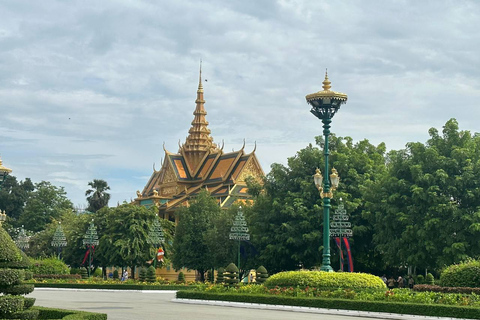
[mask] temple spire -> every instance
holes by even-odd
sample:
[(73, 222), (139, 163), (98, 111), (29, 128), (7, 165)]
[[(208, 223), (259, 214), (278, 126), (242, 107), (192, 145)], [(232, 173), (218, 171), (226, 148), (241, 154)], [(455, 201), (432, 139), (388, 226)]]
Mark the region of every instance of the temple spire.
[(218, 150), (217, 145), (213, 143), (213, 139), (210, 135), (210, 131), (208, 128), (208, 121), (206, 121), (206, 117), (207, 113), (204, 107), (205, 102), (202, 81), (202, 75), (201, 62), (200, 60), (199, 83), (197, 92), (196, 107), (194, 113), (193, 111), (194, 118), (191, 124), (188, 137), (186, 138), (186, 142), (182, 146), (180, 151), (184, 150), (186, 158), (191, 170), (195, 170), (197, 166), (207, 152), (212, 152)]

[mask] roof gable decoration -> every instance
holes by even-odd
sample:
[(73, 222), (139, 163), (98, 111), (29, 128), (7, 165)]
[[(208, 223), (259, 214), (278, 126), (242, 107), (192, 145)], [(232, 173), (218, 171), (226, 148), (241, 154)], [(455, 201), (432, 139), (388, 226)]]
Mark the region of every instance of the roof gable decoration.
[(263, 171), (260, 166), (256, 157), (253, 153), (250, 158), (244, 166), (237, 179), (235, 180), (241, 182), (245, 182), (246, 178), (250, 177), (250, 176), (254, 178), (256, 180), (261, 183), (262, 182), (262, 178), (264, 175)]

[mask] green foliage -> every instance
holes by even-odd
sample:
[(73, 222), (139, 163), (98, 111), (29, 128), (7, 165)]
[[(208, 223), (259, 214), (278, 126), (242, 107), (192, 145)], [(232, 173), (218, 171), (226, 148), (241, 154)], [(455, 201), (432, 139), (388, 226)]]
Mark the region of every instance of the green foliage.
[(154, 209), (149, 209), (145, 207), (126, 203), (119, 206), (111, 208), (104, 208), (98, 211), (95, 219), (99, 221), (98, 227), (98, 231), (100, 238), (99, 247), (95, 250), (95, 254), (101, 265), (106, 265), (131, 266), (142, 265), (153, 256), (152, 246), (147, 242), (148, 236), (148, 231), (156, 216)]
[(427, 275), (425, 279), (425, 283), (431, 285), (433, 285), (435, 280), (434, 281), (434, 277), (433, 274), (429, 273), (427, 273)]
[(280, 272), (269, 277), (265, 282), (265, 286), (272, 287), (276, 286), (285, 287), (294, 287), (298, 286), (302, 287), (329, 288), (365, 288), (382, 289), (386, 288), (384, 282), (378, 277), (370, 274), (358, 273), (339, 273), (316, 271), (289, 271), (287, 272)]
[[(139, 281), (144, 282), (146, 281), (147, 273), (147, 271), (145, 267), (141, 267), (139, 271)], [(117, 272), (117, 280), (118, 278), (118, 270)]]
[(185, 281), (185, 276), (183, 272), (181, 270), (178, 275), (177, 281), (180, 283), (184, 283)]
[(472, 294), (474, 294), (478, 296), (480, 296), (480, 287), (475, 288), (469, 287), (444, 287), (436, 285), (432, 285), (423, 284), (419, 285), (415, 285), (412, 290), (419, 291), (427, 291), (434, 292), (451, 293)]
[(23, 270), (13, 269), (2, 268), (1, 270), (0, 268), (0, 292), (2, 292), (2, 287), (14, 285), (19, 284), (24, 278), (24, 272)]
[(215, 279), (214, 278), (214, 274), (210, 268), (207, 272), (207, 281), (211, 283), (214, 283)]
[(432, 269), (439, 269), (445, 265), (449, 265), (480, 254), (480, 244), (477, 240), (480, 235), (480, 215), (477, 210), (480, 199), (480, 180), (476, 178), (480, 168), (480, 135), (460, 130), (456, 119), (451, 119), (444, 125), (442, 135), (434, 128), (429, 129), (430, 139), (425, 143), (408, 143), (406, 149), (389, 152), (388, 157), (387, 172), (375, 183), (370, 185), (365, 194), (366, 208), (365, 215), (375, 228), (374, 242), (377, 250), (384, 253), (383, 260), (390, 265), (410, 265)]
[(25, 310), (16, 312), (11, 315), (12, 318), (15, 319), (37, 319), (39, 315), (39, 310), (31, 309), (27, 310)]
[(454, 264), (449, 266), (443, 270), (440, 277), (440, 281), (442, 286), (451, 287), (480, 287), (480, 261), (471, 259), (464, 262), (458, 264)]
[(34, 309), (39, 311), (39, 319), (52, 319), (75, 320), (107, 320), (107, 314), (87, 312), (81, 311), (60, 309), (41, 307), (34, 307)]
[(43, 275), (52, 274), (70, 274), (70, 271), (67, 265), (61, 260), (54, 256), (42, 259), (36, 259), (32, 261), (32, 265), (30, 269), (34, 274), (39, 274)]
[(0, 263), (4, 263), (6, 267), (11, 263), (20, 262), (22, 259), (20, 252), (11, 238), (5, 230), (0, 226)]
[(36, 298), (24, 298), (24, 308), (26, 309), (31, 308), (34, 304), (36, 300)]
[(416, 280), (415, 283), (419, 284), (423, 284), (425, 283), (425, 279), (423, 275), (420, 274), (416, 276)]
[(80, 268), (80, 274), (82, 279), (87, 279), (88, 277), (88, 272), (86, 268)]
[(154, 267), (152, 266), (151, 266), (147, 269), (146, 276), (146, 281), (149, 282), (155, 282), (156, 280), (156, 271)]
[(12, 313), (23, 310), (24, 306), (24, 298), (19, 296), (11, 296), (7, 295), (5, 296), (0, 296), (0, 317), (5, 317), (12, 314)]
[(87, 184), (92, 188), (86, 191), (85, 196), (87, 196), (87, 201), (89, 204), (88, 211), (92, 212), (96, 212), (102, 208), (107, 206), (110, 198), (110, 194), (105, 191), (110, 190), (110, 188), (105, 180), (95, 179)]
[(238, 283), (239, 283), (239, 270), (235, 264), (234, 263), (230, 263), (225, 269), (224, 278), (225, 279), (224, 281), (226, 285), (232, 286)]
[(4, 294), (17, 295), (25, 295), (30, 293), (34, 291), (34, 285), (32, 284), (20, 283), (22, 284), (18, 284), (3, 288), (1, 290)]
[(113, 279), (119, 279), (119, 273), (117, 269), (116, 268), (113, 272)]
[(460, 306), (428, 304), (414, 303), (391, 301), (379, 301), (321, 298), (296, 297), (286, 296), (254, 294), (240, 294), (228, 292), (220, 293), (216, 293), (196, 291), (177, 291), (176, 298), (210, 300), (229, 301), (251, 303), (258, 303), (276, 305), (280, 305), (299, 306), (317, 308), (336, 309), (394, 313), (442, 317), (449, 317), (475, 319), (480, 319), (480, 308), (476, 308)]
[(18, 224), (24, 225), (26, 229), (35, 232), (44, 230), (47, 224), (51, 223), (54, 219), (58, 220), (62, 214), (73, 210), (73, 205), (67, 197), (63, 187), (56, 187), (49, 182), (43, 181), (35, 184), (35, 190), (30, 193), (25, 205), (24, 211), (20, 216), (18, 220)]
[[(207, 270), (215, 267), (214, 263), (215, 259), (212, 256), (215, 250), (210, 250), (209, 244), (218, 242), (217, 240), (213, 241), (207, 240), (216, 232), (211, 230), (215, 228), (215, 220), (223, 214), (217, 202), (206, 190), (202, 190), (190, 203), (189, 207), (182, 207), (176, 213), (179, 217), (179, 221), (176, 229), (174, 243), (174, 250), (175, 254), (172, 260), (174, 268), (179, 269), (183, 267), (196, 270), (201, 276), (201, 281), (204, 282), (204, 275)], [(228, 238), (228, 234), (224, 236)]]
[(223, 267), (219, 267), (217, 270), (217, 278), (216, 282), (217, 284), (222, 283), (224, 283), (225, 280), (224, 275), (225, 269)]
[(262, 284), (267, 280), (269, 276), (267, 271), (265, 267), (264, 266), (260, 266), (256, 271), (256, 281), (258, 284)]
[(34, 185), (28, 177), (23, 181), (18, 182), (15, 176), (9, 175), (4, 182), (0, 191), (0, 208), (6, 211), (8, 217), (7, 221), (12, 223), (16, 227), (21, 225), (17, 221), (22, 214), (24, 210), (25, 203), (27, 200), (30, 194), (34, 189)]
[[(299, 264), (309, 269), (322, 263), (322, 230), (323, 217), (322, 202), (312, 178), (316, 168), (324, 166), (323, 150), (310, 145), (297, 152), (295, 156), (288, 159), (288, 165), (274, 164), (265, 181), (264, 192), (258, 194), (252, 207), (245, 210), (253, 245), (260, 252), (255, 265), (265, 265), (270, 272), (298, 269)], [(342, 197), (347, 211), (352, 216), (350, 220), (353, 226), (352, 253), (355, 258), (356, 268), (363, 270), (382, 270), (384, 266), (379, 255), (372, 246), (373, 229), (363, 216), (364, 206), (363, 195), (365, 187), (378, 178), (385, 170), (385, 144), (374, 146), (366, 140), (355, 143), (348, 137), (344, 138), (332, 136), (330, 140), (331, 164), (338, 170), (341, 181), (332, 203), (335, 209), (338, 198)], [(317, 137), (317, 143), (323, 148), (323, 138)]]

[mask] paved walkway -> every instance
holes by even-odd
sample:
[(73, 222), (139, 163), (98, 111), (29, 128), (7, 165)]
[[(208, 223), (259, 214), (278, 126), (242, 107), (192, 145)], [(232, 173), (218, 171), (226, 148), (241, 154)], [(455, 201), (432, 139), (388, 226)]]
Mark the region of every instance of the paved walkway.
[(125, 319), (132, 320), (168, 319), (183, 320), (221, 319), (264, 320), (315, 320), (351, 320), (359, 316), (365, 319), (414, 319), (418, 320), (425, 319), (443, 319), (427, 317), (371, 313), (354, 311), (318, 309), (310, 308), (278, 306), (260, 305), (214, 301), (196, 301), (175, 299), (175, 291), (124, 291), (102, 290), (68, 289), (37, 288), (28, 296), (37, 298), (35, 305), (40, 306), (107, 313), (109, 320), (121, 320)]

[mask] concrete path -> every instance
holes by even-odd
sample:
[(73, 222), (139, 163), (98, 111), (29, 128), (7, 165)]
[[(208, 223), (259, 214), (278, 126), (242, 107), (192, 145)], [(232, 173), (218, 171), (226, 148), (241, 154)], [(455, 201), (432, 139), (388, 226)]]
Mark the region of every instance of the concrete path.
[(36, 288), (34, 292), (27, 296), (37, 298), (35, 305), (40, 306), (106, 313), (109, 320), (154, 320), (163, 319), (188, 320), (216, 319), (267, 320), (319, 320), (352, 320), (359, 316), (365, 319), (401, 319), (405, 320), (412, 319), (442, 319), (429, 317), (372, 313), (353, 311), (330, 310), (293, 307), (257, 305), (238, 303), (175, 300), (175, 291), (126, 291), (70, 289)]

